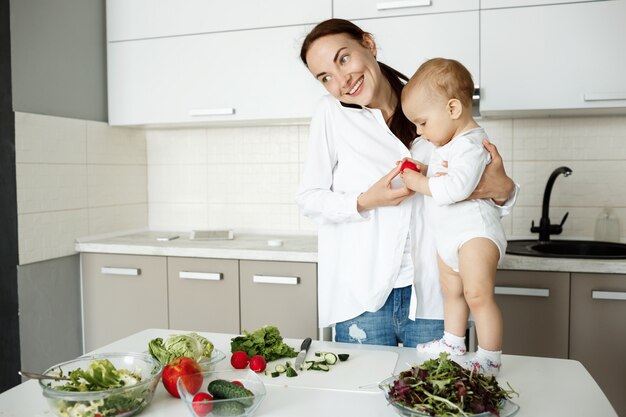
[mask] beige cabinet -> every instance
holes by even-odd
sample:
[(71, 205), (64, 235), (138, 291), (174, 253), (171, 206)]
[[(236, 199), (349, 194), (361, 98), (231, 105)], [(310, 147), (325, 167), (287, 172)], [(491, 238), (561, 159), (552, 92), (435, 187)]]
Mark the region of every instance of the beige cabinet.
[(210, 332), (239, 333), (239, 271), (238, 260), (228, 259), (216, 259), (168, 257), (167, 262), (169, 313), (169, 320), (170, 328)]
[(570, 274), (558, 272), (516, 271), (498, 271), (495, 290), (497, 302), (502, 312), (504, 324), (503, 353), (520, 355), (563, 358), (568, 358)]
[(168, 311), (166, 261), (165, 257), (107, 254), (85, 253), (81, 255), (82, 271), (84, 336), (85, 350), (87, 352), (147, 328), (168, 328)]
[(572, 273), (572, 280), (570, 326), (570, 358), (580, 361), (592, 375), (612, 404), (619, 416), (626, 416), (626, 357), (626, 327), (624, 323), (626, 316), (626, 275), (594, 274)]
[(281, 331), (282, 336), (292, 338), (300, 338), (311, 337), (316, 339), (318, 335), (317, 316), (317, 268), (315, 263), (260, 261), (240, 260), (240, 284), (241, 326), (242, 330), (252, 331), (264, 325), (269, 324), (277, 326)]

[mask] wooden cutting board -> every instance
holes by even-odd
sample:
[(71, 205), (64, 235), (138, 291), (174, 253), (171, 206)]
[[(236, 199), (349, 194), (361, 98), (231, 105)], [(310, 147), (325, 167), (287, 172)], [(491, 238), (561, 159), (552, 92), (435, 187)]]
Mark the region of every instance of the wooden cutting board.
[[(372, 350), (333, 350), (334, 354), (346, 353), (350, 355), (348, 360), (343, 362), (339, 361), (334, 365), (330, 366), (330, 370), (326, 372), (314, 370), (299, 370), (297, 377), (287, 377), (284, 373), (276, 378), (261, 373), (263, 381), (266, 385), (309, 388), (321, 388), (334, 390), (360, 392), (380, 392), (377, 383), (393, 375), (399, 355), (395, 352)], [(267, 369), (273, 370), (277, 364), (285, 364), (286, 359), (269, 362)], [(318, 359), (311, 348), (305, 360), (313, 360)], [(295, 359), (289, 359), (293, 367)]]

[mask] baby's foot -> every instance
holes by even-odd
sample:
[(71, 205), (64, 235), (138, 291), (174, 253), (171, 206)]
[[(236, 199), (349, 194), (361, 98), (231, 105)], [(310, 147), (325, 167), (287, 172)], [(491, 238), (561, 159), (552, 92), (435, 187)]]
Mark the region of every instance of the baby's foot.
[[(477, 372), (490, 376), (497, 376), (499, 373), (502, 366), (500, 356), (500, 352), (491, 352), (487, 351), (479, 352), (482, 350), (480, 347), (475, 357), (464, 362), (463, 366), (469, 370)], [(489, 352), (486, 354), (483, 352)]]
[(448, 353), (451, 355), (456, 355), (460, 356), (466, 354), (466, 348), (464, 343), (450, 343), (445, 334), (444, 337), (440, 339), (435, 340), (423, 344), (419, 344), (415, 347), (418, 353), (425, 353), (429, 355), (437, 356), (441, 353)]

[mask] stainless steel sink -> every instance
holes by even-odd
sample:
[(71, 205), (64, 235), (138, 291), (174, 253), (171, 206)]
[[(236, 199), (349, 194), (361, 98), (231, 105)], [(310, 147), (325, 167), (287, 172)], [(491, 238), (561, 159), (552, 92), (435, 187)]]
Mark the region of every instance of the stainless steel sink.
[(553, 240), (545, 242), (540, 242), (536, 240), (508, 240), (506, 254), (541, 257), (574, 258), (597, 259), (626, 259), (626, 244), (608, 242), (573, 240)]

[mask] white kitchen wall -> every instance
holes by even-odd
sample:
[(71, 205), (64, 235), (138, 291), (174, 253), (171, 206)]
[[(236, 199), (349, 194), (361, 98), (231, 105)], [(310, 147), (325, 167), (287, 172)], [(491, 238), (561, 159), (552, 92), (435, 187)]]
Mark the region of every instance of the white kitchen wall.
[(148, 223), (147, 176), (145, 133), (141, 130), (110, 127), (105, 123), (17, 112), (15, 116), (16, 134), (16, 168), (19, 250), (19, 265), (75, 254), (74, 241), (78, 237), (135, 229), (146, 228)]
[[(147, 130), (150, 230), (178, 230), (230, 228), (244, 230), (305, 233), (315, 233), (316, 226), (300, 215), (294, 199), (305, 156), (308, 126), (258, 126), (254, 127)], [(550, 217), (553, 223), (559, 222), (566, 211), (570, 213), (561, 237), (592, 239), (596, 218), (606, 205), (612, 208), (621, 221), (622, 241), (626, 235), (626, 116), (603, 117), (516, 119), (484, 119), (479, 122), (485, 128), (503, 156), (507, 171), (521, 186), (521, 194), (512, 215), (504, 219), (508, 235), (515, 238), (533, 236), (529, 231), (532, 220), (539, 221), (545, 184), (552, 170), (564, 164), (574, 170), (571, 176), (557, 178), (552, 193)]]

